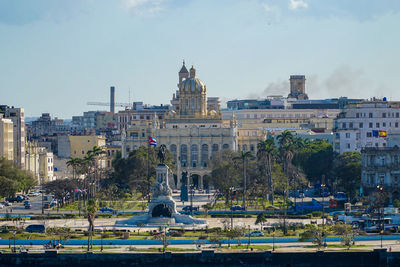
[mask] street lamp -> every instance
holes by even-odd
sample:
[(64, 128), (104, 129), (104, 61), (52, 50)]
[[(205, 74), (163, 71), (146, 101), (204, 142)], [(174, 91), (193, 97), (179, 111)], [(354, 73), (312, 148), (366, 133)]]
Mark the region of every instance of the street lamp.
[(324, 245), (325, 249), (327, 247), (325, 235), (325, 220), (324, 203), (325, 187), (326, 185), (325, 184), (321, 184), (322, 198), (322, 221), (323, 229), (322, 236), (324, 240)]
[(230, 204), (231, 208), (230, 206), (231, 214), (231, 229), (233, 229), (233, 211), (232, 207), (233, 203), (233, 193), (234, 187), (230, 187), (229, 190), (230, 190), (231, 198), (231, 206)]
[(276, 229), (274, 225), (273, 230), (273, 246), (272, 251), (275, 251), (275, 231)]
[[(382, 202), (382, 207), (379, 208), (379, 212), (380, 224), (379, 223), (380, 228), (379, 231), (380, 229), (381, 243), (381, 249), (383, 246), (383, 238), (382, 234), (383, 236), (384, 226), (384, 218), (382, 221), (382, 214), (384, 209), (384, 205)], [(379, 191), (382, 197), (383, 190), (383, 187), (379, 185), (377, 185), (378, 193)]]
[(250, 225), (248, 225), (248, 244), (247, 249), (249, 249), (250, 245)]

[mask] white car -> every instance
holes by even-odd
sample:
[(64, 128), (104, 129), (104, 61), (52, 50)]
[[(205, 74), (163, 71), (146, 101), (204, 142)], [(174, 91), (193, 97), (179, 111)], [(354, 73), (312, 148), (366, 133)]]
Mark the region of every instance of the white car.
[(2, 204), (0, 204), (0, 209), (3, 209), (4, 207), (4, 205)]
[(264, 233), (260, 231), (253, 231), (249, 233), (245, 233), (247, 234), (244, 236), (249, 237), (249, 236), (252, 237), (257, 237), (264, 236)]

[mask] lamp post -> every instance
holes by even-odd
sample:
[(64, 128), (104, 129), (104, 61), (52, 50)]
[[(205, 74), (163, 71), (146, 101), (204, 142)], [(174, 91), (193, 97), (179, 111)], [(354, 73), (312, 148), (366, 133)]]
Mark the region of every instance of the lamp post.
[(193, 190), (194, 186), (193, 184), (190, 184), (190, 196), (191, 196), (190, 200), (191, 204), (190, 203), (191, 208), (190, 210), (192, 216), (193, 214), (193, 192), (194, 194)]
[(324, 245), (325, 249), (327, 247), (325, 235), (325, 218), (324, 205), (325, 185), (326, 184), (321, 184), (322, 194), (322, 221), (323, 229), (322, 236), (324, 240)]
[(229, 190), (230, 190), (231, 198), (231, 206), (230, 204), (231, 208), (230, 206), (231, 214), (231, 229), (233, 229), (233, 211), (232, 207), (233, 203), (233, 193), (234, 187), (230, 187)]
[[(382, 202), (382, 207), (379, 208), (379, 213), (380, 225), (379, 223), (380, 228), (379, 231), (380, 229), (381, 245), (381, 249), (383, 246), (383, 238), (382, 234), (383, 236), (384, 226), (384, 218), (382, 221), (382, 215), (384, 207), (384, 205)], [(377, 185), (378, 192), (380, 192), (382, 198), (383, 188), (381, 185)]]
[(276, 229), (274, 225), (273, 232), (273, 246), (272, 251), (275, 251), (275, 231)]
[(247, 249), (249, 249), (250, 245), (250, 225), (248, 225), (248, 244)]

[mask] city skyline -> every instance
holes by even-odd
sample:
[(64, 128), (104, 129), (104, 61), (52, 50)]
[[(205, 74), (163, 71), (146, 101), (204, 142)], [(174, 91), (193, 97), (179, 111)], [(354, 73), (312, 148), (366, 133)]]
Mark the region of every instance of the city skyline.
[(70, 118), (85, 111), (99, 109), (85, 104), (90, 101), (109, 101), (109, 86), (116, 86), (116, 102), (141, 101), (150, 104), (168, 104), (177, 87), (178, 73), (184, 58), (189, 68), (192, 64), (197, 70), (197, 75), (207, 86), (207, 95), (221, 97), (222, 102), (237, 98), (255, 98), (275, 94), (287, 95), (289, 91), (289, 76), (295, 74), (306, 75), (306, 91), (311, 99), (343, 96), (365, 98), (386, 96), (390, 100), (398, 100), (397, 87), (400, 81), (397, 74), (400, 58), (397, 48), (400, 44), (400, 37), (394, 33), (400, 20), (400, 4), (396, 1), (317, 1), (313, 0), (263, 1), (184, 1), (164, 0), (78, 1), (58, 2), (42, 1), (0, 1), (0, 35), (5, 39), (0, 44), (3, 57), (0, 66), (3, 78), (0, 82), (3, 94), (2, 104), (24, 108), (27, 117), (36, 116), (48, 111), (53, 117)]

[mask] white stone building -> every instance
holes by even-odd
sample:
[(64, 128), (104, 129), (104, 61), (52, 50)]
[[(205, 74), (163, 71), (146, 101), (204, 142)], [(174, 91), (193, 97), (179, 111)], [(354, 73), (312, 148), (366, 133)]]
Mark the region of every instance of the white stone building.
[(13, 140), (13, 124), (11, 120), (9, 119), (5, 119), (0, 117), (0, 157), (3, 157), (10, 161), (13, 161), (14, 154), (13, 149), (14, 149)]
[[(400, 102), (392, 102), (373, 99), (375, 100), (365, 101), (355, 104), (350, 104), (343, 109), (335, 120), (334, 125), (334, 149), (341, 154), (347, 151), (356, 151), (361, 152), (361, 149), (365, 147), (374, 147), (381, 148), (386, 146), (386, 138), (384, 135), (393, 131), (398, 131), (400, 122)], [(379, 131), (383, 132), (380, 136)]]

